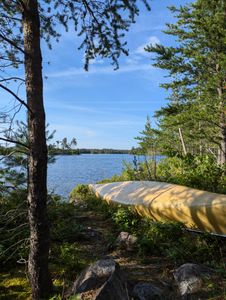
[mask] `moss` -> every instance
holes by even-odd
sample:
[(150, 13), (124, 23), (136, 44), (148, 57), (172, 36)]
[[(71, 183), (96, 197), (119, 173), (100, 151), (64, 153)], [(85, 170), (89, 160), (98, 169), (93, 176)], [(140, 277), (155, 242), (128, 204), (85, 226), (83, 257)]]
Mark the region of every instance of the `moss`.
[(28, 281), (25, 274), (22, 272), (16, 271), (12, 273), (0, 273), (0, 299), (5, 299), (3, 300), (12, 299), (19, 299), (21, 300), (26, 299), (31, 299), (31, 292)]

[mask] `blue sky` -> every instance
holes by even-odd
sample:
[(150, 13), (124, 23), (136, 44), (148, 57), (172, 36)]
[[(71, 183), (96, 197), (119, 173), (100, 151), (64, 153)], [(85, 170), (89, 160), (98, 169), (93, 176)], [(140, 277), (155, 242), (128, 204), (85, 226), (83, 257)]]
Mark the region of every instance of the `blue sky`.
[[(109, 62), (99, 59), (93, 60), (88, 73), (83, 70), (83, 53), (78, 51), (79, 40), (73, 32), (63, 33), (59, 43), (54, 43), (51, 52), (43, 43), (43, 76), (47, 77), (44, 81), (44, 95), (47, 121), (51, 129), (56, 130), (55, 141), (66, 136), (69, 140), (73, 137), (77, 138), (79, 148), (104, 148), (129, 149), (137, 144), (134, 138), (143, 129), (147, 115), (153, 116), (154, 112), (166, 103), (167, 93), (158, 86), (164, 79), (164, 72), (151, 66), (151, 56), (143, 50), (144, 46), (151, 43), (160, 43), (166, 45), (175, 44), (171, 37), (167, 36), (162, 32), (167, 22), (174, 22), (173, 18), (166, 6), (173, 5), (183, 5), (189, 1), (180, 0), (152, 0), (152, 12), (147, 12), (141, 5), (141, 12), (136, 23), (130, 29), (126, 37), (130, 53), (129, 57), (120, 57), (120, 69), (115, 72)], [(7, 94), (0, 92), (3, 107), (11, 99)]]

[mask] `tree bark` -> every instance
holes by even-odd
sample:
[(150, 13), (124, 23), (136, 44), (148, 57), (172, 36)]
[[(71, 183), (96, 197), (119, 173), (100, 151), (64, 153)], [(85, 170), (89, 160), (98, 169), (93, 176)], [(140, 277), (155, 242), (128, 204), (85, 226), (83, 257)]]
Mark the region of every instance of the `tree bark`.
[(223, 88), (221, 87), (220, 86), (217, 90), (219, 99), (220, 101), (220, 125), (220, 147), (218, 155), (218, 164), (224, 167), (226, 162), (226, 121), (225, 117), (223, 93)]
[(218, 161), (218, 163), (223, 167), (224, 167), (226, 162), (226, 130), (225, 117), (225, 113), (223, 112), (221, 112), (220, 119), (220, 123), (221, 133), (220, 131), (221, 144), (220, 142), (221, 146), (219, 150)]
[(26, 91), (27, 99), (27, 103), (29, 107), (28, 116), (28, 134), (29, 146), (28, 169), (28, 211), (30, 230), (30, 248), (28, 265), (29, 277), (32, 290), (32, 300), (44, 298), (48, 295), (52, 287), (50, 275), (48, 267), (48, 261), (50, 242), (49, 229), (49, 225), (47, 213), (47, 189), (46, 185), (47, 177), (47, 151), (45, 131), (45, 114), (43, 102), (42, 58), (40, 44), (40, 23), (37, 0), (28, 0), (24, 2), (23, 21), (24, 46), (25, 56)]
[(182, 131), (180, 127), (179, 128), (179, 135), (180, 139), (183, 149), (184, 156), (185, 155), (187, 155), (187, 151), (184, 141)]

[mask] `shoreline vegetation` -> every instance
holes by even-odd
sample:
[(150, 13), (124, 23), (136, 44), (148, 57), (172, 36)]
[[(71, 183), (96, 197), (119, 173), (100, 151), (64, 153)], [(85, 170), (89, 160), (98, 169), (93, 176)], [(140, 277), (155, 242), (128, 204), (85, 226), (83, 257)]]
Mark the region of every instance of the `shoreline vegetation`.
[[(71, 155), (90, 154), (133, 154), (133, 150), (123, 149), (118, 149), (104, 148), (100, 149), (94, 148), (83, 148), (73, 149), (69, 148), (67, 149), (57, 148), (49, 146), (49, 155)], [(16, 148), (14, 147), (5, 147), (1, 146), (0, 149), (0, 155), (8, 155), (16, 150)]]
[(51, 152), (50, 153), (54, 155), (73, 155), (90, 154), (131, 154), (131, 151), (129, 150), (111, 149), (104, 149), (106, 148), (100, 149), (93, 149), (81, 148), (77, 148), (79, 149), (65, 150), (61, 149), (57, 149), (51, 150)]

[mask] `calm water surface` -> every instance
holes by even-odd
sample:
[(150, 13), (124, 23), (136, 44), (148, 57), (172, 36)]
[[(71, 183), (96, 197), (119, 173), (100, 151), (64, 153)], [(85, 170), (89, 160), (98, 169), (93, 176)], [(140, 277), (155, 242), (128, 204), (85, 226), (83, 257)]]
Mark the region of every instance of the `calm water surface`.
[[(74, 155), (68, 156), (66, 155), (56, 156), (56, 162), (48, 166), (48, 185), (49, 191), (53, 191), (58, 194), (66, 198), (70, 192), (77, 184), (86, 183), (95, 183), (95, 182), (103, 179), (108, 178), (116, 174), (120, 174), (123, 168), (124, 162), (128, 162), (132, 163), (134, 156), (126, 154), (84, 154), (80, 155)], [(138, 160), (142, 160), (141, 156)]]

